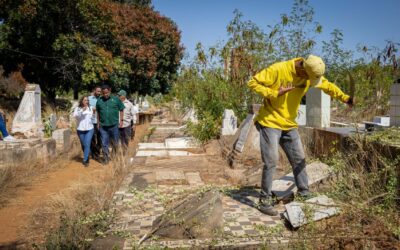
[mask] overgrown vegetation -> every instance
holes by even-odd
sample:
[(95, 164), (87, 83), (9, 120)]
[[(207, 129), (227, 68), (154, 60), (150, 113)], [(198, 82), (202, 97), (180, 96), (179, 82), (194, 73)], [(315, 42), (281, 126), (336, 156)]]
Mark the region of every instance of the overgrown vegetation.
[[(356, 99), (356, 106), (351, 114), (345, 114), (355, 120), (369, 119), (376, 115), (385, 114), (388, 110), (388, 101), (390, 86), (400, 75), (398, 67), (399, 61), (398, 51), (399, 43), (388, 41), (386, 48), (380, 48), (361, 46), (355, 51), (343, 49), (343, 34), (340, 30), (336, 29), (331, 32), (331, 40), (322, 42), (318, 47), (317, 39), (323, 31), (322, 25), (314, 20), (314, 10), (307, 0), (295, 0), (290, 14), (281, 14), (281, 22), (269, 25), (265, 30), (250, 21), (244, 20), (242, 15), (237, 9), (234, 13), (234, 17), (227, 27), (227, 41), (205, 49), (200, 42), (197, 47), (197, 54), (188, 65), (183, 66), (178, 80), (174, 87), (174, 94), (182, 103), (185, 108), (195, 108), (200, 123), (190, 126), (193, 135), (202, 141), (206, 141), (217, 136), (221, 122), (221, 117), (224, 109), (233, 109), (240, 120), (244, 118), (250, 105), (254, 103), (261, 103), (261, 97), (257, 96), (249, 91), (246, 84), (252, 75), (275, 62), (296, 57), (304, 57), (311, 53), (320, 55), (325, 61), (327, 66), (326, 77)], [(336, 120), (343, 111), (343, 105), (333, 102), (337, 111), (333, 114)]]
[(311, 246), (324, 249), (397, 249), (400, 241), (399, 190), (399, 165), (400, 159), (398, 151), (382, 150), (382, 145), (370, 143), (365, 136), (357, 135), (344, 152), (338, 152), (327, 159), (327, 163), (334, 168), (336, 177), (334, 182), (326, 191), (328, 196), (335, 199), (341, 209), (340, 215), (323, 222), (308, 224), (297, 231), (298, 237), (294, 238), (292, 242), (293, 247), (306, 249)]

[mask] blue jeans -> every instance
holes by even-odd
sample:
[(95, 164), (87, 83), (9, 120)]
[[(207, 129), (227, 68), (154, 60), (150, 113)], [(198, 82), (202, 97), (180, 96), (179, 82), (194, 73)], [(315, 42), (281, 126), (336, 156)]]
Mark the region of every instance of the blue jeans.
[(85, 131), (77, 130), (78, 137), (79, 137), (82, 148), (84, 155), (83, 159), (84, 159), (85, 162), (87, 162), (89, 158), (91, 142), (94, 133), (94, 129), (90, 129), (92, 130)]
[(278, 147), (281, 146), (285, 153), (292, 167), (295, 183), (300, 194), (306, 194), (309, 192), (308, 183), (308, 177), (305, 168), (306, 167), (305, 156), (301, 140), (297, 129), (293, 129), (286, 131), (264, 127), (257, 123), (257, 127), (260, 133), (260, 145), (262, 158), (264, 165), (262, 175), (261, 191), (260, 196), (270, 201), (272, 194), (271, 190), (273, 178), (276, 167), (279, 161), (279, 154)]
[(117, 125), (111, 126), (100, 126), (100, 131), (102, 144), (103, 152), (105, 159), (109, 160), (109, 144), (110, 142), (113, 150), (113, 154), (116, 152), (118, 144), (119, 135), (118, 124)]
[(8, 136), (9, 135), (7, 131), (5, 121), (2, 114), (0, 114), (0, 131), (2, 134), (3, 138)]

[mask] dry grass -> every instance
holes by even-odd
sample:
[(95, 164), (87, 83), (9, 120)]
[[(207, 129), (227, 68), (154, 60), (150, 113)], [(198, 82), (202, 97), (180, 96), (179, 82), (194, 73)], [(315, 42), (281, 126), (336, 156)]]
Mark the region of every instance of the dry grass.
[[(118, 189), (130, 166), (129, 161), (126, 156), (122, 155), (121, 149), (115, 159), (101, 171), (97, 175), (93, 175), (83, 181), (78, 181), (66, 189), (52, 196), (32, 213), (32, 221), (26, 231), (35, 232), (26, 242), (35, 242), (37, 248), (42, 249), (82, 249), (89, 248), (91, 240), (103, 234), (107, 229), (113, 218), (113, 214), (109, 209), (114, 192)], [(136, 131), (135, 145), (142, 140), (149, 125), (142, 125), (140, 131)], [(126, 155), (133, 155), (135, 148), (130, 146)]]
[[(41, 248), (52, 248), (50, 246), (86, 248), (90, 242), (88, 240), (100, 234), (106, 228), (108, 224), (107, 220), (113, 217), (107, 211), (113, 194), (118, 188), (127, 170), (128, 166), (122, 157), (118, 157), (117, 159), (110, 163), (106, 170), (101, 172), (99, 175), (92, 176), (83, 183), (78, 181), (68, 188), (54, 195), (41, 206), (32, 212), (32, 221), (27, 231), (36, 232), (27, 242), (35, 242), (39, 245), (43, 244)], [(99, 218), (93, 221), (89, 218), (103, 213), (106, 215)], [(96, 223), (104, 224), (102, 228), (97, 228)]]
[(37, 162), (19, 162), (8, 165), (0, 168), (0, 208), (6, 205), (8, 200), (12, 197), (14, 197), (16, 192), (18, 191), (18, 187), (25, 186), (32, 182), (36, 178), (47, 172), (65, 167), (69, 163), (71, 159), (75, 157), (81, 153), (80, 147), (75, 146), (79, 143), (75, 137), (72, 137), (72, 143), (71, 150), (66, 154), (59, 155), (57, 159), (45, 164), (39, 161)]

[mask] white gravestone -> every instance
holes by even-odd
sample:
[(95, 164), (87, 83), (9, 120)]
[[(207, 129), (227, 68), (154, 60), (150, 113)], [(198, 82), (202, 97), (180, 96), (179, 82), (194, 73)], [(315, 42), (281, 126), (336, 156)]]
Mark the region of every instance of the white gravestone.
[(221, 135), (233, 135), (236, 133), (237, 129), (237, 118), (234, 114), (234, 111), (229, 109), (226, 109), (224, 110), (223, 119), (221, 131)]
[(396, 83), (391, 86), (390, 101), (390, 112), (389, 110), (390, 118), (390, 126), (400, 126), (400, 83)]
[(373, 122), (379, 125), (379, 126), (388, 127), (390, 126), (390, 117), (384, 116), (375, 116), (373, 120)]
[(300, 126), (305, 126), (306, 124), (306, 105), (300, 105), (298, 112), (298, 114), (296, 118), (296, 123)]
[(34, 137), (43, 137), (43, 127), (41, 119), (41, 90), (39, 85), (35, 84), (28, 84), (25, 89), (24, 95), (17, 112), (14, 118), (12, 126), (12, 132), (14, 133), (18, 132), (22, 133), (29, 138)]
[(248, 114), (244, 122), (242, 128), (241, 126), (240, 134), (235, 146), (235, 150), (240, 151), (238, 152), (243, 152), (244, 147), (248, 137), (251, 127), (252, 126), (254, 126), (253, 122), (254, 114)]
[(188, 110), (183, 117), (182, 120), (185, 122), (191, 121), (193, 123), (197, 123), (198, 121), (196, 113), (196, 111), (192, 108)]
[(330, 96), (326, 94), (319, 89), (315, 88), (310, 88), (306, 95), (306, 125), (310, 127), (330, 127), (330, 104), (331, 100)]
[(55, 114), (51, 114), (49, 118), (52, 131), (54, 131), (56, 129), (57, 123), (57, 116)]
[(144, 101), (142, 103), (142, 110), (144, 111), (148, 110), (150, 106), (146, 98), (144, 98)]

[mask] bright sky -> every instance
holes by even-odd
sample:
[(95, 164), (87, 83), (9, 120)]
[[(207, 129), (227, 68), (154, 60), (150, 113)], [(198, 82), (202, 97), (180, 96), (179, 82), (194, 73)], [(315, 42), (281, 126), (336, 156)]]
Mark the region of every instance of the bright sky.
[[(162, 14), (172, 19), (178, 26), (182, 33), (182, 42), (188, 53), (193, 56), (196, 43), (200, 42), (207, 47), (214, 45), (219, 41), (226, 41), (227, 34), (226, 26), (233, 17), (234, 8), (240, 10), (243, 14), (243, 20), (250, 20), (254, 22), (265, 31), (269, 31), (267, 25), (272, 25), (280, 21), (280, 15), (284, 13), (289, 14), (293, 4), (293, 0), (153, 0), (153, 7)], [(384, 47), (386, 39), (400, 43), (400, 0), (309, 0), (310, 5), (314, 8), (315, 13), (314, 20), (323, 25), (323, 32), (318, 40), (329, 40), (331, 31), (336, 28), (342, 30), (344, 35), (344, 48), (355, 50), (358, 44), (373, 46)]]

